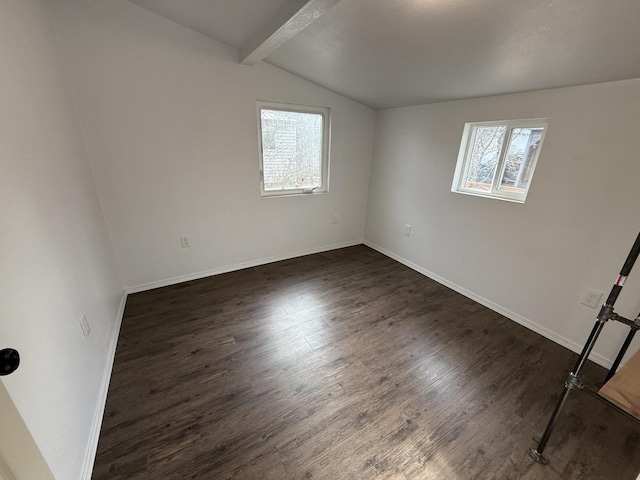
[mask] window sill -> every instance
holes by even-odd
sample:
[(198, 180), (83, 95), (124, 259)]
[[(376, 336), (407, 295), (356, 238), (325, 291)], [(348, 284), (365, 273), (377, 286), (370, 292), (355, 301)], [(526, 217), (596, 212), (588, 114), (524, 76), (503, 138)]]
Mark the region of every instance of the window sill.
[(455, 190), (450, 190), (454, 193), (484, 198), (504, 201), (513, 203), (524, 204), (526, 199), (527, 198), (521, 198), (523, 199), (505, 197), (488, 194), (478, 193), (469, 191)]
[(296, 192), (294, 193), (274, 193), (266, 194), (262, 193), (261, 196), (263, 198), (273, 198), (296, 197), (309, 197), (328, 194), (328, 191), (313, 191), (315, 192), (307, 193)]

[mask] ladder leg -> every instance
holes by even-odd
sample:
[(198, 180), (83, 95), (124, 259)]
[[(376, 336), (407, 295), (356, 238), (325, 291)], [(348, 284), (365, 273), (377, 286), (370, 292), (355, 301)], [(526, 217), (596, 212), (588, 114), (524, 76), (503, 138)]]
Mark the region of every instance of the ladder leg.
[(614, 362), (605, 379), (605, 384), (615, 374), (622, 360), (636, 333), (636, 329), (632, 328), (626, 338)]
[(571, 391), (571, 389), (565, 386), (565, 389), (557, 405), (536, 448), (530, 448), (528, 451), (529, 455), (537, 462), (546, 465), (549, 461), (547, 457), (543, 453), (547, 443), (554, 429), (560, 414), (566, 402)]
[(558, 403), (536, 448), (529, 448), (529, 455), (537, 462), (543, 464), (548, 464), (548, 459), (543, 453), (549, 439), (554, 429), (560, 414), (562, 411), (571, 391), (580, 386), (579, 374), (592, 350), (605, 322), (598, 320), (594, 326), (582, 351), (572, 373), (570, 373), (565, 382), (565, 389)]

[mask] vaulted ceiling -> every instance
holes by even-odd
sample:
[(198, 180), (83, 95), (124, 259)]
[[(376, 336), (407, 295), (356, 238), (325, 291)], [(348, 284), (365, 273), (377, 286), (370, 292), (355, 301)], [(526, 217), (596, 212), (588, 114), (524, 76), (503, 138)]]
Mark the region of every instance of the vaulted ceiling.
[[(269, 0), (129, 0), (151, 11), (238, 49), (240, 60), (253, 51), (254, 57), (265, 61), (374, 108), (384, 108), (640, 77), (640, 0)], [(305, 22), (293, 21), (296, 12), (314, 3), (314, 9), (307, 10)]]

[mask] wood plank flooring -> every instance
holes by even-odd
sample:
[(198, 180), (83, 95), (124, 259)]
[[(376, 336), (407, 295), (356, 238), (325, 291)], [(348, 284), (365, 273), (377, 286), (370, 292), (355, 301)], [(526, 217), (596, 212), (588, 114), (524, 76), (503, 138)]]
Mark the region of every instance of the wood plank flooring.
[[(132, 295), (128, 299), (111, 380), (93, 479), (439, 479), (596, 479), (635, 480), (640, 467), (640, 427), (581, 392), (574, 393), (548, 446), (549, 466), (536, 465), (526, 454), (534, 436), (540, 436), (576, 356), (569, 351), (363, 245), (285, 261)], [(604, 369), (590, 363), (586, 375), (596, 379), (604, 376)]]

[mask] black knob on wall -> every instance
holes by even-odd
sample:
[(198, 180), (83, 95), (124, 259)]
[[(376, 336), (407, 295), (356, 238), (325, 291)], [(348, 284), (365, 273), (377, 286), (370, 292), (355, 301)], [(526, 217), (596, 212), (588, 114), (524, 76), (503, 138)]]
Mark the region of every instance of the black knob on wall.
[(8, 348), (0, 350), (0, 376), (8, 375), (14, 372), (18, 367), (20, 363), (20, 356), (18, 351), (14, 349)]

